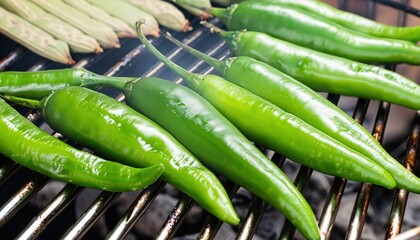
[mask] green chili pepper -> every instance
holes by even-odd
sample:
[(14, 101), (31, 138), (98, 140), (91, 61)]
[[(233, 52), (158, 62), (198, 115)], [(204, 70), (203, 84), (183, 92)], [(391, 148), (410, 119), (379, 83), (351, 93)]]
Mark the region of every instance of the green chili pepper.
[(259, 1), (248, 1), (232, 5), (226, 9), (214, 8), (210, 11), (214, 16), (218, 17), (225, 23), (229, 30), (240, 30), (244, 29), (266, 33), (272, 36), (295, 44), (331, 54), (363, 62), (388, 63), (399, 63), (420, 64), (420, 47), (411, 42), (407, 41), (375, 37), (360, 33), (324, 19), (319, 15), (297, 9), (273, 2)]
[[(298, 203), (304, 199), (287, 177), (253, 145), (226, 119), (213, 107), (196, 93), (180, 85), (164, 80), (153, 78), (145, 78), (128, 82), (123, 88), (117, 87), (124, 92), (128, 104), (168, 130), (195, 155), (208, 166), (256, 194), (281, 210), (280, 201), (283, 197), (288, 196), (288, 200)], [(35, 104), (24, 98), (20, 104)], [(107, 82), (98, 81), (94, 83), (107, 86)], [(15, 103), (21, 98), (9, 96)], [(80, 81), (72, 81), (71, 82), (79, 85)], [(253, 174), (253, 178), (249, 178), (249, 174)], [(293, 195), (298, 195), (297, 200)]]
[(98, 83), (106, 83), (111, 86), (121, 88), (129, 81), (134, 79), (132, 78), (112, 77), (108, 77), (96, 74), (85, 69), (81, 69), (69, 68), (70, 69), (49, 70), (34, 72), (20, 72), (12, 71), (0, 72), (0, 94), (32, 99), (39, 100), (48, 95), (53, 91), (68, 86), (78, 86), (93, 87), (98, 86)]
[(219, 112), (209, 103), (193, 91), (185, 87), (166, 80), (154, 78), (143, 78), (127, 84), (124, 92), (128, 104), (148, 117), (170, 132), (176, 138), (209, 168), (219, 173), (260, 197), (292, 219), (295, 224), (308, 224), (308, 234), (316, 234), (315, 218), (310, 208), (301, 194), (283, 172), (263, 154), (235, 127)]
[(238, 56), (247, 56), (266, 63), (276, 68), (282, 72), (296, 79), (306, 85), (315, 90), (344, 95), (384, 101), (396, 104), (417, 110), (420, 110), (420, 86), (414, 82), (397, 73), (376, 66), (365, 64), (316, 51), (289, 43), (275, 38), (263, 33), (247, 31), (238, 32), (234, 31), (225, 32), (212, 26), (212, 30), (218, 33), (223, 37), (234, 54)]
[[(118, 88), (124, 91), (127, 103), (168, 130), (183, 144), (210, 167), (266, 200), (281, 210), (280, 200), (285, 196), (289, 196), (287, 200), (299, 203), (304, 199), (286, 176), (253, 145), (227, 120), (207, 102), (191, 90), (168, 81), (154, 78), (144, 78), (128, 82), (124, 88)], [(34, 103), (24, 99), (20, 104)], [(15, 97), (10, 100), (17, 102), (20, 98)], [(254, 178), (249, 178), (249, 174), (253, 174)], [(78, 84), (78, 80), (71, 82)], [(106, 82), (101, 83), (106, 86)], [(296, 194), (298, 198), (294, 199)], [(305, 216), (314, 216), (310, 214)]]
[[(267, 101), (242, 88), (214, 75), (199, 75), (190, 73), (169, 60), (153, 47), (147, 40), (140, 30), (141, 23), (137, 24), (137, 29), (140, 39), (153, 54), (184, 79), (189, 87), (207, 100), (251, 140), (283, 154), (287, 157), (322, 172), (334, 175), (339, 175), (348, 179), (371, 182), (391, 188), (395, 187), (395, 181), (386, 171), (354, 150), (348, 148), (339, 142), (309, 125), (293, 115), (289, 114)], [(280, 204), (280, 210), (300, 231), (306, 237), (310, 239), (320, 238), (316, 224), (312, 218), (307, 217), (310, 210), (305, 201), (286, 201), (291, 205)], [(283, 199), (289, 200), (289, 196)]]
[(413, 192), (420, 193), (420, 179), (405, 168), (396, 160), (386, 152), (379, 143), (368, 131), (339, 108), (311, 89), (291, 77), (264, 63), (249, 57), (243, 56), (229, 58), (223, 61), (212, 58), (190, 47), (167, 34), (166, 37), (192, 54), (213, 66), (217, 70), (222, 73), (224, 78), (260, 96), (286, 111), (294, 115), (339, 141), (368, 157), (376, 162), (389, 172), (393, 176), (397, 183), (397, 187), (409, 190)]
[(416, 42), (420, 40), (420, 26), (403, 27), (399, 27), (383, 24), (378, 22), (350, 12), (340, 10), (324, 2), (316, 0), (302, 0), (298, 1), (294, 0), (274, 0), (273, 2), (300, 9), (315, 14), (353, 30), (361, 32), (374, 36), (386, 38), (398, 39)]
[[(121, 85), (116, 87), (124, 92), (128, 104), (171, 132), (174, 136), (208, 166), (256, 194), (279, 209), (279, 196), (290, 196), (298, 195), (297, 202), (302, 201), (301, 195), (286, 176), (253, 145), (225, 118), (207, 102), (191, 90), (168, 81), (154, 78), (144, 78), (128, 82), (125, 86)], [(6, 96), (12, 101), (32, 107), (40, 102), (10, 96)], [(94, 83), (94, 86), (108, 86), (109, 82), (100, 79)], [(81, 84), (76, 79), (69, 84)], [(254, 178), (249, 178), (249, 174), (253, 174)], [(26, 82), (31, 85), (37, 82)], [(59, 71), (55, 71), (56, 75), (59, 76)], [(290, 201), (295, 198), (289, 197)], [(43, 73), (37, 71), (38, 75)]]
[(232, 224), (237, 224), (239, 219), (234, 210), (224, 188), (215, 175), (206, 168), (170, 134), (153, 122), (124, 104), (103, 94), (81, 87), (70, 86), (60, 89), (43, 99), (40, 104), (41, 112), (45, 120), (51, 127), (65, 136), (99, 153), (128, 165), (136, 167), (145, 167), (162, 163), (165, 169), (162, 175), (162, 179), (173, 185), (190, 196), (205, 209), (223, 221)]
[(133, 191), (147, 186), (156, 181), (163, 172), (163, 166), (154, 164), (147, 168), (141, 169), (131, 167), (114, 162), (108, 161), (86, 152), (74, 148), (46, 133), (26, 119), (10, 106), (2, 99), (0, 99), (0, 132), (2, 137), (0, 139), (0, 153), (14, 161), (26, 167), (52, 178), (79, 185), (109, 191), (123, 192), (124, 191)]

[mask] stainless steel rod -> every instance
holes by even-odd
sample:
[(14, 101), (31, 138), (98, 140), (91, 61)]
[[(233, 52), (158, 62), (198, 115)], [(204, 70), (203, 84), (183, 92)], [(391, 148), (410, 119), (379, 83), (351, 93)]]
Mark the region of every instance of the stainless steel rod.
[(30, 180), (3, 205), (0, 209), (0, 228), (12, 218), (33, 196), (34, 197), (37, 192), (47, 183), (49, 179), (43, 175), (39, 174), (35, 174)]
[(89, 207), (77, 220), (67, 231), (62, 237), (61, 239), (66, 240), (79, 239), (84, 236), (89, 229), (94, 225), (98, 218), (102, 216), (102, 215), (110, 205), (121, 193), (116, 193), (103, 191), (93, 202)]
[(67, 184), (55, 198), (36, 216), (32, 220), (26, 227), (17, 237), (18, 240), (33, 239), (37, 238), (53, 219), (68, 206), (77, 195), (81, 192), (82, 189), (83, 188), (72, 184)]
[(142, 215), (147, 208), (155, 198), (162, 190), (166, 183), (162, 181), (158, 181), (148, 187), (140, 193), (129, 208), (120, 219), (105, 239), (111, 240), (115, 240), (122, 239), (128, 232)]

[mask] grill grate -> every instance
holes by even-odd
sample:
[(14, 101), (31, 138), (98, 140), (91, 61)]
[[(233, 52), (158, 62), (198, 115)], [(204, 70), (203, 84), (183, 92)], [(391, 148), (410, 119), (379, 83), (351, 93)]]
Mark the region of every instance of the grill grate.
[[(44, 187), (51, 184), (55, 181), (24, 168), (3, 157), (0, 162), (0, 191), (5, 194), (0, 195), (0, 238), (5, 239), (17, 236), (21, 239), (41, 238), (55, 232), (63, 239), (80, 239), (89, 231), (110, 208), (123, 193), (98, 192), (97, 196), (77, 219), (65, 224), (53, 219), (61, 220), (66, 218), (73, 206), (76, 198), (81, 196), (86, 189), (68, 183), (57, 192), (41, 211), (25, 217), (27, 203), (35, 198)], [(138, 40), (122, 40), (122, 49), (105, 51), (102, 55), (75, 56), (77, 62), (73, 67), (84, 67), (100, 74), (111, 76), (156, 76), (182, 83), (178, 77), (159, 62), (139, 44)], [(150, 207), (154, 200), (167, 186), (165, 182), (159, 181), (141, 191), (136, 192), (136, 196), (130, 205), (106, 234), (108, 239), (122, 239), (130, 232), (134, 225)], [(192, 24), (195, 30), (189, 33), (172, 33), (175, 37), (194, 47), (199, 46), (208, 54), (220, 59), (228, 57), (229, 53), (223, 41), (198, 24), (198, 19), (193, 19)], [(318, 219), (323, 239), (331, 238), (340, 204), (348, 181), (338, 178), (333, 178), (322, 211)], [(13, 47), (0, 62), (0, 71), (9, 70), (18, 70), (37, 71), (43, 69), (52, 69), (61, 67), (60, 65), (42, 60), (20, 47), (12, 44)], [(375, 187), (370, 184), (362, 184), (353, 206), (348, 229), (345, 235), (347, 239), (362, 239), (362, 231), (368, 215), (368, 208)], [(183, 221), (194, 206), (194, 202), (187, 196), (182, 194), (154, 239), (169, 239), (175, 237), (182, 227)], [(268, 205), (259, 198), (253, 198), (236, 236), (237, 239), (253, 239)], [(185, 54), (181, 49), (170, 44), (162, 38), (151, 40), (165, 55), (191, 71), (205, 73), (211, 73), (213, 69)], [(405, 190), (396, 190), (393, 194), (393, 202), (385, 235), (387, 239), (397, 236), (401, 230), (408, 194)], [(420, 112), (417, 112), (405, 149), (406, 155), (404, 164), (408, 169), (413, 170), (417, 158), (420, 127)], [(390, 104), (381, 102), (377, 111), (372, 133), (378, 141), (382, 142), (390, 110)], [(209, 214), (198, 229), (198, 239), (214, 239), (222, 226), (222, 222)], [(368, 100), (358, 99), (354, 107), (353, 118), (363, 125), (370, 104)], [(419, 10), (408, 6), (407, 1), (397, 2), (374, 0), (406, 11), (399, 16), (400, 26), (405, 24), (406, 12), (419, 15)], [(303, 192), (311, 179), (313, 171), (303, 166), (299, 168), (295, 182), (296, 186)], [(57, 137), (61, 137), (58, 133), (54, 133), (40, 118), (38, 113), (16, 106), (16, 108), (30, 120)], [(291, 224), (286, 221), (280, 234), (280, 239), (300, 238)], [(287, 161), (282, 155), (262, 149), (280, 168)], [(233, 199), (237, 198), (238, 186), (230, 182), (225, 182), (226, 189)], [(118, 92), (104, 88), (100, 90), (122, 101), (124, 97)], [(340, 96), (330, 94), (326, 97), (333, 103), (338, 104)], [(368, 16), (374, 16), (374, 4), (368, 1)], [(345, 8), (347, 1), (340, 1), (340, 7)], [(217, 26), (223, 25), (217, 20), (210, 21)], [(10, 41), (0, 37), (0, 42)], [(17, 233), (10, 230), (15, 225)], [(389, 69), (395, 70), (395, 66), (388, 66)], [(15, 219), (26, 219), (21, 222)], [(64, 229), (61, 233), (58, 229)]]

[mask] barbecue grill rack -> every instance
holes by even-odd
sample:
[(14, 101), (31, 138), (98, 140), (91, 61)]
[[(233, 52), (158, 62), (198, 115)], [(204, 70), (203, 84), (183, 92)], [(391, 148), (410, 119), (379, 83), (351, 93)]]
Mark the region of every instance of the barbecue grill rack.
[[(91, 229), (111, 210), (110, 206), (126, 193), (113, 193), (101, 191), (96, 192), (96, 199), (91, 199), (87, 207), (76, 217), (73, 209), (76, 199), (83, 197), (84, 193), (91, 190), (70, 184), (57, 184), (62, 186), (41, 204), (40, 211), (34, 212), (28, 206), (28, 202), (40, 197), (40, 192), (47, 187), (57, 185), (56, 181), (22, 167), (0, 155), (0, 239), (11, 239), (17, 237), (21, 239), (50, 239), (59, 238), (66, 239), (95, 238)], [(160, 77), (183, 84), (181, 80), (156, 59), (135, 39), (122, 39), (121, 49), (108, 50), (99, 55), (73, 55), (77, 63), (73, 67), (83, 67), (97, 73), (112, 76), (151, 76)], [(179, 236), (186, 232), (198, 232), (198, 239), (222, 239), (218, 234), (223, 224), (211, 215), (197, 221), (201, 224), (192, 230), (186, 229), (185, 220), (191, 210), (197, 207), (189, 197), (180, 194), (177, 202), (168, 216), (162, 216), (167, 219), (153, 238), (160, 239), (168, 239)], [(122, 239), (130, 232), (138, 220), (149, 210), (151, 205), (162, 192), (169, 187), (166, 183), (159, 181), (145, 189), (135, 192), (132, 202), (117, 219), (113, 219), (113, 225), (105, 234), (107, 239)], [(0, 61), (0, 71), (9, 70), (31, 71), (60, 68), (64, 66), (46, 60), (29, 52), (4, 36), (0, 36), (0, 56), (5, 56)], [(339, 178), (330, 178), (329, 192), (322, 197), (322, 210), (317, 216), (323, 239), (334, 239), (336, 226), (336, 217), (346, 188), (351, 183)], [(370, 184), (360, 184), (354, 183), (359, 191), (352, 207), (347, 229), (343, 236), (349, 239), (364, 239), (363, 227), (367, 221), (375, 221), (375, 216), (369, 216), (368, 210), (371, 198), (379, 188)], [(221, 38), (200, 25), (198, 19), (188, 15), (194, 30), (187, 33), (171, 33), (177, 38), (219, 59), (227, 58), (230, 54)], [(382, 236), (388, 239), (397, 236), (404, 227), (403, 220), (407, 199), (412, 195), (402, 190), (386, 191), (386, 198), (393, 204), (385, 216), (389, 219)], [(412, 171), (419, 156), (420, 112), (416, 112), (414, 120), (406, 127), (410, 130), (396, 145), (397, 156), (401, 156), (405, 166)], [(201, 73), (214, 73), (212, 68), (191, 56), (162, 37), (158, 39), (152, 39), (152, 43), (166, 56), (191, 71)], [(237, 235), (231, 238), (244, 239), (254, 238), (264, 214), (270, 207), (258, 198), (253, 198), (248, 204), (237, 231)], [(366, 16), (374, 18), (376, 1), (399, 9), (398, 25), (405, 25), (406, 13), (420, 16), (420, 10), (410, 7), (407, 0), (399, 2), (380, 0), (358, 2), (367, 6)], [(382, 142), (390, 111), (390, 103), (379, 102), (374, 110), (373, 134), (378, 141)], [(295, 164), (299, 168), (294, 174), (295, 183), (304, 194), (312, 189), (307, 185), (312, 181), (313, 170)], [(362, 99), (356, 99), (352, 107), (352, 115), (359, 123), (364, 124), (364, 120), (374, 102)], [(41, 119), (39, 113), (19, 106), (13, 106), (21, 113), (43, 129), (60, 138), (60, 134), (52, 131)], [(291, 224), (286, 221), (279, 230), (281, 239), (302, 239)], [(233, 183), (223, 181), (233, 201), (241, 201), (241, 189)], [(288, 166), (291, 162), (278, 154), (266, 149), (261, 149), (279, 166)], [(102, 92), (123, 101), (121, 93), (102, 87)], [(329, 94), (325, 96), (336, 105), (343, 97)], [(213, 19), (211, 23), (223, 28), (221, 21)], [(345, 9), (348, 1), (339, 1), (339, 7)], [(411, 239), (401, 234), (402, 239)], [(385, 66), (394, 70), (396, 66)]]

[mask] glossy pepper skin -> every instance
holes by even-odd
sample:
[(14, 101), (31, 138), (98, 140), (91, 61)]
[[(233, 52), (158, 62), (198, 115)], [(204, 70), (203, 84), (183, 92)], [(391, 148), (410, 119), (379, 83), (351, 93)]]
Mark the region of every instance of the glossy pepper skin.
[(52, 178), (79, 185), (113, 192), (134, 191), (145, 187), (156, 181), (163, 172), (163, 165), (156, 165), (143, 169), (134, 168), (114, 162), (105, 160), (89, 153), (74, 148), (43, 131), (21, 115), (1, 98), (0, 100), (0, 133), (2, 137), (0, 139), (0, 153), (14, 161), (28, 168)]
[(206, 168), (172, 136), (156, 124), (124, 104), (103, 94), (81, 87), (66, 87), (55, 92), (43, 100), (41, 111), (44, 118), (51, 127), (69, 138), (82, 144), (99, 153), (128, 165), (138, 167), (145, 167), (162, 163), (165, 169), (162, 175), (162, 179), (173, 185), (190, 196), (205, 209), (227, 223), (237, 224), (239, 220), (223, 187), (215, 175)]
[[(259, 1), (269, 1), (300, 9), (321, 16), (326, 19), (353, 30), (361, 32), (374, 36), (385, 38), (398, 39), (414, 42), (418, 42), (420, 39), (420, 26), (398, 27), (381, 23), (356, 14), (338, 9), (328, 4), (318, 0), (257, 0)], [(256, 0), (250, 0), (255, 2)], [(246, 0), (242, 0), (241, 2)]]
[[(205, 165), (260, 197), (276, 208), (282, 211), (289, 208), (287, 215), (294, 219), (300, 219), (293, 214), (305, 214), (309, 217), (313, 214), (298, 190), (283, 172), (253, 145), (242, 133), (208, 102), (192, 90), (166, 80), (154, 78), (144, 78), (128, 83), (124, 92), (126, 96), (126, 101), (129, 105), (154, 121), (167, 130), (197, 157)], [(300, 212), (294, 212), (297, 208), (302, 208)]]
[(420, 48), (413, 43), (407, 41), (375, 37), (360, 33), (324, 19), (318, 15), (314, 14), (273, 2), (261, 1), (248, 1), (232, 5), (225, 9), (213, 8), (211, 12), (214, 16), (218, 17), (225, 23), (229, 30), (237, 30), (248, 29), (246, 30), (266, 33), (272, 36), (298, 45), (334, 55), (362, 62), (377, 63), (397, 63), (420, 64)]
[(252, 92), (257, 95), (269, 101), (289, 113), (293, 114), (306, 122), (337, 140), (368, 157), (376, 162), (389, 172), (395, 179), (397, 183), (397, 187), (405, 189), (413, 192), (420, 193), (420, 179), (405, 168), (396, 160), (386, 152), (379, 143), (368, 131), (339, 108), (317, 93), (308, 87), (289, 76), (281, 72), (267, 64), (246, 56), (241, 56), (229, 58), (223, 61), (216, 60), (196, 50), (189, 47), (170, 36), (165, 36), (189, 52), (205, 61), (217, 69), (225, 79)]
[(39, 100), (48, 95), (53, 91), (68, 86), (80, 86), (89, 87), (98, 85), (98, 83), (106, 83), (115, 87), (124, 86), (125, 83), (133, 79), (132, 78), (114, 77), (110, 77), (99, 75), (82, 68), (77, 69), (73, 68), (68, 69), (48, 70), (33, 72), (22, 72), (12, 71), (0, 72), (0, 94), (13, 96), (37, 100)]
[[(287, 157), (322, 172), (341, 176), (348, 179), (371, 182), (391, 188), (395, 187), (395, 181), (387, 172), (365, 157), (307, 124), (293, 115), (287, 113), (269, 102), (234, 84), (214, 75), (203, 76), (190, 73), (169, 60), (150, 44), (140, 30), (141, 24), (137, 23), (137, 29), (140, 40), (155, 56), (184, 79), (188, 87), (195, 91), (209, 102), (240, 130), (247, 137), (253, 141), (283, 154)], [(308, 217), (310, 208), (304, 200), (296, 202), (297, 193), (291, 201), (287, 201), (288, 206), (281, 202), (291, 198), (287, 197), (280, 202), (280, 210), (300, 231), (308, 239), (320, 239), (319, 231), (313, 217)]]
[(272, 37), (266, 34), (257, 32), (247, 31), (235, 32), (237, 31), (219, 31), (220, 35), (224, 38), (232, 51), (237, 56), (247, 56), (266, 63), (270, 65), (308, 86), (314, 90), (344, 95), (384, 101), (411, 108), (416, 110), (420, 110), (420, 86), (414, 82), (397, 73), (375, 66), (357, 62), (323, 53), (289, 43)]

